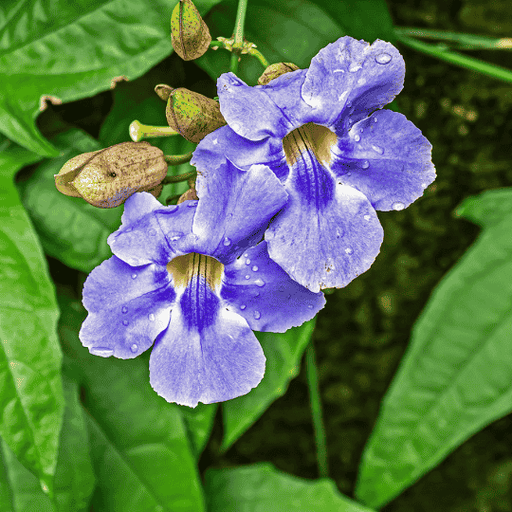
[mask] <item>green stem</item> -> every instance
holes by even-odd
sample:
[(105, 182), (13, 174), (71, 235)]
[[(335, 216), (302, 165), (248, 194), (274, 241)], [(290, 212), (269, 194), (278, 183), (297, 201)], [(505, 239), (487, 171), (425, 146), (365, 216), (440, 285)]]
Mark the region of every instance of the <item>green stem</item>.
[(494, 78), (508, 82), (512, 82), (512, 71), (477, 59), (448, 50), (445, 48), (440, 48), (436, 45), (427, 44), (416, 40), (402, 34), (398, 31), (396, 34), (398, 40), (405, 45), (415, 49), (420, 52), (451, 63), (464, 68), (473, 70)]
[(191, 171), (191, 172), (173, 176), (166, 176), (162, 182), (161, 182), (163, 185), (172, 183), (176, 183), (191, 180), (189, 179), (195, 178), (196, 174), (196, 171)]
[(190, 152), (185, 154), (179, 155), (165, 155), (164, 158), (168, 165), (178, 165), (189, 162), (191, 160), (193, 153), (193, 151)]
[(314, 347), (311, 339), (306, 350), (306, 369), (313, 423), (319, 475), (322, 478), (327, 478), (329, 472), (328, 465), (325, 430), (323, 422), (317, 371)]
[(239, 0), (234, 31), (234, 39), (233, 50), (231, 57), (231, 61), (230, 70), (234, 73), (236, 73), (238, 69), (238, 62), (239, 56), (236, 51), (237, 47), (241, 47), (243, 43), (244, 29), (245, 17), (247, 8), (248, 0)]
[(268, 62), (261, 52), (260, 52), (254, 48), (252, 48), (247, 52), (251, 55), (257, 58), (265, 69), (269, 66)]

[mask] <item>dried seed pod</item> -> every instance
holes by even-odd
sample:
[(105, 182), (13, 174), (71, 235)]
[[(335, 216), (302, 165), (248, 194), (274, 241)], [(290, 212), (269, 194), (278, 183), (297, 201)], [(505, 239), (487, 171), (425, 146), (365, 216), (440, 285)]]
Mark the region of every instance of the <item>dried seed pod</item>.
[(196, 59), (203, 55), (207, 50), (212, 40), (209, 29), (191, 0), (180, 0), (173, 10), (171, 17), (171, 32), (172, 44), (174, 49), (182, 59), (187, 61)]
[(157, 95), (163, 100), (167, 102), (170, 95), (173, 89), (169, 85), (163, 84), (158, 84), (154, 89)]
[(219, 104), (215, 101), (200, 94), (184, 88), (179, 88), (173, 90), (170, 94), (167, 105), (166, 111), (166, 115), (169, 126), (180, 133), (183, 137), (192, 142), (197, 143), (207, 135), (226, 123), (221, 113)]
[(166, 175), (168, 167), (162, 151), (146, 142), (125, 142), (100, 150), (79, 155), (69, 160), (55, 177), (56, 188), (65, 195), (83, 198), (92, 205), (102, 208), (110, 208), (118, 206), (134, 193), (140, 191), (149, 191), (155, 195), (159, 185)]
[(272, 80), (286, 73), (294, 71), (300, 68), (292, 63), (276, 63), (267, 67), (263, 73), (258, 80), (258, 85), (266, 85)]

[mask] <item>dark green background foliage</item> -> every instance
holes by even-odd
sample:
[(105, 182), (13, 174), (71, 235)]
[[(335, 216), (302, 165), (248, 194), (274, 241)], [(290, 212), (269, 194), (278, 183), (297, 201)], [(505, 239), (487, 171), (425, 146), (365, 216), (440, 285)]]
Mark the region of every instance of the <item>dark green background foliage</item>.
[[(152, 90), (160, 82), (216, 97), (215, 78), (229, 69), (229, 53), (212, 50), (192, 64), (171, 53), (169, 17), (176, 0), (99, 1), (9, 0), (0, 4), (0, 133), (0, 424), (0, 511), (188, 512), (258, 510), (273, 511), (413, 512), (512, 512), (512, 418), (512, 235), (512, 167), (512, 87), (505, 83), (422, 55), (400, 44), (407, 66), (405, 86), (395, 105), (431, 140), (438, 178), (418, 201), (402, 212), (378, 213), (386, 234), (381, 252), (372, 268), (345, 288), (329, 295), (327, 305), (315, 320), (281, 335), (257, 333), (267, 357), (267, 372), (260, 386), (246, 396), (224, 403), (188, 408), (166, 403), (149, 386), (148, 353), (129, 362), (91, 356), (76, 336), (86, 313), (80, 303), (82, 286), (88, 272), (111, 254), (105, 238), (119, 226), (122, 207), (104, 211), (56, 192), (53, 175), (74, 155), (129, 140), (128, 126), (135, 118), (145, 124), (165, 125), (165, 105)], [(304, 68), (319, 49), (343, 35), (396, 42), (393, 26), (429, 28), (504, 37), (512, 33), (512, 9), (507, 1), (346, 0), (250, 0), (245, 34), (271, 62), (290, 61)], [(317, 480), (315, 449), (303, 355), (311, 336), (316, 349), (331, 479)], [(196, 2), (214, 37), (232, 35), (237, 1), (204, 0)], [(183, 154), (195, 147), (181, 138), (152, 139), (166, 154)], [(240, 64), (239, 75), (252, 86), (262, 70), (257, 60), (246, 56)], [(467, 52), (470, 56), (511, 68), (510, 52)], [(183, 192), (183, 185), (167, 185), (160, 199)], [(190, 171), (190, 164), (169, 168), (174, 175)]]

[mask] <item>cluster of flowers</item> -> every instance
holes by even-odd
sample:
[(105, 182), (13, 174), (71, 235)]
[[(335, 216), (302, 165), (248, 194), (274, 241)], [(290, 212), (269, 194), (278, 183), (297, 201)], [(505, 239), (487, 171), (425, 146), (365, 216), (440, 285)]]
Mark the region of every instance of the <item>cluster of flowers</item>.
[(280, 75), (265, 85), (249, 86), (232, 73), (223, 74), (217, 81), (220, 110), (227, 124), (201, 139), (191, 160), (199, 172), (196, 185), (198, 200), (187, 200), (166, 208), (147, 192), (137, 192), (126, 201), (121, 227), (107, 239), (114, 255), (92, 271), (84, 285), (83, 302), (89, 314), (80, 331), (80, 340), (94, 355), (134, 358), (155, 344), (150, 357), (150, 383), (167, 401), (190, 406), (227, 400), (248, 393), (264, 376), (265, 356), (253, 331), (283, 332), (314, 317), (326, 302), (321, 289), (344, 286), (371, 266), (379, 251), (384, 234), (375, 211), (401, 210), (418, 198), (435, 177), (430, 144), (416, 127), (400, 113), (381, 109), (402, 90), (405, 71), (403, 58), (391, 44), (378, 40), (371, 45), (345, 36), (321, 50), (308, 67)]

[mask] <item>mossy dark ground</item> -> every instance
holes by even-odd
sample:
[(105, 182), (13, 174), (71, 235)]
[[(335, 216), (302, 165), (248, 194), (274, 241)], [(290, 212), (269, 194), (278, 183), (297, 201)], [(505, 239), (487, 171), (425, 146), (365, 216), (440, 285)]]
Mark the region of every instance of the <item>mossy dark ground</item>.
[[(398, 100), (398, 109), (420, 128), (433, 145), (433, 159), (439, 176), (418, 201), (402, 212), (378, 213), (386, 233), (381, 252), (372, 268), (346, 287), (329, 296), (327, 305), (319, 316), (314, 336), (325, 419), (331, 476), (345, 495), (353, 496), (358, 466), (363, 449), (377, 418), (380, 404), (407, 347), (412, 327), (435, 286), (478, 236), (479, 230), (475, 225), (453, 216), (453, 211), (464, 198), (490, 189), (512, 186), (512, 87), (505, 83), (439, 61), (399, 45), (407, 66), (405, 86)], [(512, 416), (506, 416), (472, 437), (438, 466), (384, 508), (383, 512), (512, 512)], [(316, 478), (317, 473), (308, 393), (304, 369), (292, 383), (285, 396), (275, 402), (254, 426), (224, 456), (217, 455), (222, 433), (218, 417), (211, 441), (202, 459), (202, 465), (228, 466), (269, 460), (278, 468), (301, 477)], [(396, 26), (431, 28), (504, 37), (512, 33), (512, 7), (509, 0), (489, 2), (485, 0), (396, 0), (388, 2)], [(38, 119), (41, 129), (56, 114), (96, 135), (100, 124), (112, 104), (110, 91), (91, 99), (51, 108)], [(164, 77), (170, 67), (174, 70), (173, 87), (184, 85), (191, 68), (172, 55), (152, 74)], [(510, 52), (471, 52), (477, 57), (512, 69)], [(215, 95), (214, 83), (202, 76), (190, 88), (211, 96)], [(50, 259), (50, 269), (57, 282), (63, 278), (64, 266)]]

